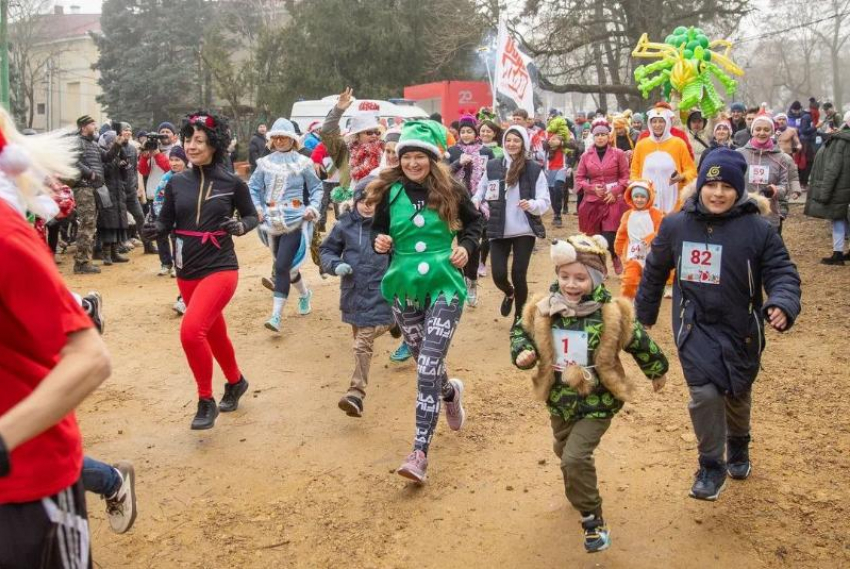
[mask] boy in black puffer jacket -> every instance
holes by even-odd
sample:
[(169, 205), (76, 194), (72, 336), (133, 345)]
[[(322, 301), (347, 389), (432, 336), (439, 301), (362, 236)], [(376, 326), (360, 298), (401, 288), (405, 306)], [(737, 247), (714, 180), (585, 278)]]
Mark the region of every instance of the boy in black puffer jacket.
[[(801, 309), (800, 278), (777, 231), (760, 213), (757, 203), (745, 193), (747, 164), (741, 153), (719, 147), (706, 157), (698, 175), (696, 195), (686, 200), (680, 212), (664, 218), (648, 256), (636, 299), (637, 318), (646, 328), (655, 324), (667, 276), (672, 269), (677, 270), (673, 299), (673, 330), (681, 364), (690, 392), (689, 409), (698, 443), (700, 467), (689, 496), (703, 500), (715, 500), (725, 485), (727, 473), (735, 479), (746, 479), (752, 470), (749, 458), (751, 389), (758, 373), (765, 343), (764, 322), (781, 332), (790, 329)], [(768, 293), (764, 302), (762, 288)]]
[(370, 236), (374, 206), (367, 205), (362, 199), (362, 191), (356, 191), (354, 197), (354, 204), (350, 212), (339, 219), (319, 248), (322, 269), (329, 274), (334, 274), (342, 278), (340, 293), (340, 306), (343, 321), (352, 326), (355, 366), (348, 391), (339, 402), (339, 407), (351, 417), (361, 417), (375, 338), (392, 329), (394, 337), (399, 337), (390, 306), (382, 296), (380, 284), (388, 265), (388, 256), (375, 253)]

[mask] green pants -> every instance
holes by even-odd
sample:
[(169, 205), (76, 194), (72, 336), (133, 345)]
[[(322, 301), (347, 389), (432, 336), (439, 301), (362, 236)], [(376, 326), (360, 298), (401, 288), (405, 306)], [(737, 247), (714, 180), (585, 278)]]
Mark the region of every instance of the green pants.
[(573, 507), (584, 515), (594, 513), (601, 516), (602, 500), (597, 487), (597, 477), (593, 454), (611, 423), (611, 418), (602, 419), (584, 418), (567, 422), (562, 418), (551, 415), (551, 422), (554, 438), (553, 451), (560, 458), (566, 496)]

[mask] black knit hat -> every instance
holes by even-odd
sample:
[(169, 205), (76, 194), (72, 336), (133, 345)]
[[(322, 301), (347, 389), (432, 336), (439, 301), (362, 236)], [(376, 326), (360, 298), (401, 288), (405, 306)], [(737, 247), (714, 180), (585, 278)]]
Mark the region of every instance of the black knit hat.
[(90, 115), (83, 115), (77, 119), (76, 122), (78, 128), (82, 128), (88, 124), (96, 122)]

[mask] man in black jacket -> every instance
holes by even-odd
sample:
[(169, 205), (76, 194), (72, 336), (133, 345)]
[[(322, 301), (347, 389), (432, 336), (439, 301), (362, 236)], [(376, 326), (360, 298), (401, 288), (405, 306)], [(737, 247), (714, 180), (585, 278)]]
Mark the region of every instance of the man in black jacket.
[(114, 159), (120, 148), (117, 144), (106, 150), (101, 149), (97, 142), (98, 125), (94, 119), (88, 115), (84, 115), (77, 119), (79, 148), (79, 156), (77, 166), (81, 176), (73, 188), (76, 205), (76, 212), (79, 223), (74, 269), (74, 274), (93, 274), (100, 273), (100, 269), (91, 263), (93, 244), (96, 231), (97, 210), (94, 192), (104, 184), (103, 161)]
[(249, 143), (249, 161), (251, 173), (256, 169), (258, 159), (264, 156), (268, 153), (266, 136), (267, 126), (264, 122), (258, 125), (257, 130), (252, 136)]

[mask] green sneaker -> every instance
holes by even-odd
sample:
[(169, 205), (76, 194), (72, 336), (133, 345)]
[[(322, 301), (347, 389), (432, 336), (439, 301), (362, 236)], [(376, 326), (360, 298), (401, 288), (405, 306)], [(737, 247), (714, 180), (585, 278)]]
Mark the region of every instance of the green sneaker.
[(312, 290), (308, 290), (307, 295), (299, 297), (298, 304), (298, 313), (303, 316), (312, 313), (311, 299), (313, 294)]
[(273, 315), (264, 324), (265, 328), (274, 332), (279, 333), (281, 325), (281, 315)]

